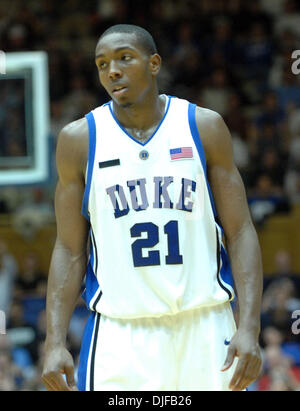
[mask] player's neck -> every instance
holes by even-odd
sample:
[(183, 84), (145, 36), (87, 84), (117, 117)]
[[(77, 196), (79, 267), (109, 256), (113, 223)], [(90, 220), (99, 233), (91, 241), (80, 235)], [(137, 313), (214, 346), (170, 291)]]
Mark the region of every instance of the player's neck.
[(165, 97), (159, 95), (157, 91), (155, 93), (147, 95), (143, 100), (125, 107), (120, 106), (114, 103), (113, 108), (114, 113), (118, 120), (125, 128), (132, 129), (137, 129), (145, 131), (157, 125), (161, 120), (164, 114), (165, 110)]

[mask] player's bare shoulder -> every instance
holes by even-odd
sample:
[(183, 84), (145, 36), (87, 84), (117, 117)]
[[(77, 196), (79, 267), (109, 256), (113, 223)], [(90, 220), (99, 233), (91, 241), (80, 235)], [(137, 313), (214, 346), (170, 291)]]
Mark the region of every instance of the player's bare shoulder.
[(224, 121), (221, 115), (215, 111), (205, 108), (197, 106), (196, 109), (196, 120), (199, 132), (200, 132), (201, 138), (205, 138), (206, 135), (209, 135), (211, 137), (218, 134), (222, 130), (225, 125)]
[(230, 150), (232, 142), (230, 133), (221, 115), (215, 111), (205, 108), (197, 106), (195, 115), (197, 126), (199, 132), (206, 156), (208, 161), (213, 157), (221, 155)]
[(82, 118), (66, 125), (59, 134), (57, 144), (56, 156), (58, 173), (74, 173), (83, 176), (85, 171), (88, 155), (89, 136), (88, 125), (86, 118)]

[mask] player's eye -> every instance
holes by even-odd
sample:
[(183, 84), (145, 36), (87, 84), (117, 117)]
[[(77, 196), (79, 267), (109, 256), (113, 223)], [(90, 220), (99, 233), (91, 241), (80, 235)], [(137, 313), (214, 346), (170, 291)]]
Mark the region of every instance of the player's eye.
[(99, 62), (98, 64), (98, 68), (102, 70), (106, 68), (107, 67), (107, 63), (105, 62)]
[(132, 58), (130, 55), (126, 54), (124, 55), (123, 55), (121, 59), (124, 61), (130, 61)]

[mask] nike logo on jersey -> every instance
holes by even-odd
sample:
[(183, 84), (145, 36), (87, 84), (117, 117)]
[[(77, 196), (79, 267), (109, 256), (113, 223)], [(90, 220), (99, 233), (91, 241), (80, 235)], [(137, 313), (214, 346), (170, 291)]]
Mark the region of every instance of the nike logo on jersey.
[(154, 201), (152, 205), (153, 208), (176, 209), (188, 212), (192, 212), (194, 204), (191, 198), (192, 192), (196, 192), (196, 182), (185, 178), (180, 179), (181, 186), (179, 192), (180, 192), (179, 196), (176, 200), (171, 198), (168, 189), (174, 182), (174, 177), (170, 176), (156, 176), (151, 183), (144, 178), (127, 181), (127, 187), (125, 188), (121, 185), (117, 184), (106, 189), (106, 192), (110, 198), (114, 213), (115, 218), (119, 218), (128, 214), (131, 208), (136, 211), (146, 210), (149, 206), (149, 202), (147, 193), (147, 189), (154, 190)]

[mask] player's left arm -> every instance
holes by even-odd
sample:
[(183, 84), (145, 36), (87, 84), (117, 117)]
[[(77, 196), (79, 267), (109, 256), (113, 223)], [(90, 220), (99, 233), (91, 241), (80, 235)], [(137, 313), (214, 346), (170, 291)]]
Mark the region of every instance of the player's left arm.
[(260, 330), (260, 321), (262, 290), (262, 265), (260, 248), (257, 235), (250, 216), (244, 185), (233, 159), (232, 139), (229, 131), (221, 116), (213, 111), (197, 108), (196, 113), (196, 120), (203, 144), (207, 163), (207, 173), (219, 219), (224, 231), (225, 240), (234, 278), (239, 304), (239, 316), (237, 332), (232, 339), (228, 349), (228, 353), (222, 371), (227, 370), (232, 365), (234, 358), (238, 356), (238, 363), (229, 387), (233, 390), (243, 390), (259, 377), (261, 366), (261, 356), (258, 341)]

